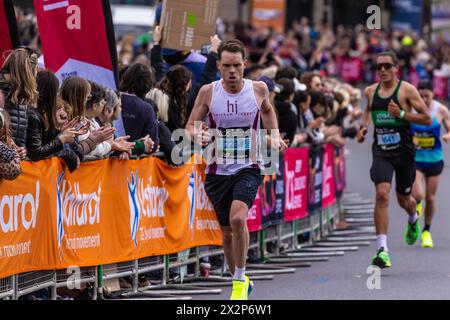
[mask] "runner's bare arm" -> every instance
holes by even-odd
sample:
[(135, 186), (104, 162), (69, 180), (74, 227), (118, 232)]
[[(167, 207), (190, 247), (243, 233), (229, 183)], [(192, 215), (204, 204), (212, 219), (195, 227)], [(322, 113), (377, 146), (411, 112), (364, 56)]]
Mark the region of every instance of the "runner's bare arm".
[(442, 124), (444, 127), (446, 131), (446, 134), (443, 135), (443, 140), (448, 143), (450, 140), (450, 113), (448, 109), (445, 105), (440, 105), (439, 108), (442, 119)]
[(431, 125), (431, 119), (425, 103), (421, 97), (418, 91), (415, 87), (410, 84), (405, 85), (406, 93), (405, 95), (411, 108), (412, 108), (418, 113), (413, 113), (409, 111), (405, 110), (405, 114), (404, 119), (409, 122), (418, 124), (423, 125)]
[(260, 82), (254, 82), (255, 93), (259, 96), (257, 97), (260, 102), (261, 100), (260, 107), (261, 115), (264, 126), (265, 129), (270, 130), (274, 129), (278, 129), (278, 124), (274, 108), (271, 104), (269, 98), (269, 92), (267, 87), (264, 83)]
[(187, 123), (186, 128), (187, 133), (188, 137), (192, 140), (195, 132), (195, 122), (201, 122), (205, 118), (208, 113), (209, 109), (209, 105), (211, 101), (212, 89), (212, 84), (209, 84), (202, 87), (199, 92), (197, 97), (192, 111)]

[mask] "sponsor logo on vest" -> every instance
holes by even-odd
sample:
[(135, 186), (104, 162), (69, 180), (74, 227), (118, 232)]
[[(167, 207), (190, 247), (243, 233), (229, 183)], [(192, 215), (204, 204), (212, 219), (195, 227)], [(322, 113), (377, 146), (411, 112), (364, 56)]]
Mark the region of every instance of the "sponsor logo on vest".
[(232, 103), (228, 100), (227, 101), (227, 112), (229, 113), (238, 114), (238, 106), (237, 99), (234, 104)]

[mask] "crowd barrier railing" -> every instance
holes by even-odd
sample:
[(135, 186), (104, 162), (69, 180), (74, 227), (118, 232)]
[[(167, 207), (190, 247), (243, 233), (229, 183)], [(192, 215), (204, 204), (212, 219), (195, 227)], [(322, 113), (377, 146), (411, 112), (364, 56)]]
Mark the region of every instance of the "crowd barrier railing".
[[(93, 299), (102, 299), (104, 281), (125, 277), (132, 277), (132, 287), (125, 296), (141, 295), (169, 299), (190, 299), (189, 295), (201, 293), (218, 294), (220, 289), (207, 289), (198, 291), (199, 287), (218, 287), (230, 285), (221, 243), (221, 232), (212, 207), (204, 190), (205, 164), (192, 162), (175, 168), (154, 157), (124, 161), (109, 159), (85, 163), (73, 173), (68, 173), (58, 158), (53, 158), (35, 163), (23, 162), (23, 173), (16, 181), (0, 181), (0, 299), (15, 299), (47, 288), (50, 299), (57, 299), (57, 289), (78, 285), (90, 285), (94, 292)], [(274, 274), (296, 271), (293, 267), (311, 266), (305, 259), (321, 259), (321, 253), (299, 251), (326, 236), (342, 218), (339, 202), (345, 187), (345, 161), (343, 149), (328, 145), (288, 149), (281, 159), (277, 174), (265, 177), (248, 218), (248, 225), (251, 236), (250, 246), (259, 261), (249, 263), (249, 273), (260, 280), (271, 280)], [(199, 271), (200, 259), (219, 255), (223, 264), (219, 272), (213, 272), (209, 278), (200, 277)], [(139, 276), (151, 272), (159, 272), (159, 279), (153, 278), (151, 286), (139, 287)], [(171, 273), (175, 268), (182, 278), (172, 278)], [(194, 265), (194, 274), (185, 272), (188, 265)]]

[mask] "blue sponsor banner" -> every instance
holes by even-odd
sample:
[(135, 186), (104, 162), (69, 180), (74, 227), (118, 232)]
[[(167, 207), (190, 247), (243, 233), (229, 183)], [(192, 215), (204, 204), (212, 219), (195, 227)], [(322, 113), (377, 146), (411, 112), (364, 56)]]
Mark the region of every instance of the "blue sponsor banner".
[(391, 20), (391, 27), (395, 30), (409, 31), (413, 31), (420, 34), (422, 32), (423, 20), (423, 0), (394, 0), (393, 3), (393, 10)]
[(433, 0), (431, 7), (431, 25), (433, 36), (433, 40), (438, 36), (442, 36), (448, 41), (450, 41), (450, 1), (446, 0)]

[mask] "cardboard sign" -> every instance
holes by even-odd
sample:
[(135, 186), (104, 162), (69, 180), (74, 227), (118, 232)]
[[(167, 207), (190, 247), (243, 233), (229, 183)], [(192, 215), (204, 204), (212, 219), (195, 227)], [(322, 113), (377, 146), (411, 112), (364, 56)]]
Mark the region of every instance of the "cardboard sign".
[(182, 51), (201, 50), (203, 46), (210, 44), (210, 37), (216, 33), (216, 24), (218, 13), (218, 8), (219, 0), (164, 0), (163, 5), (161, 23), (163, 35), (161, 47), (175, 49)]

